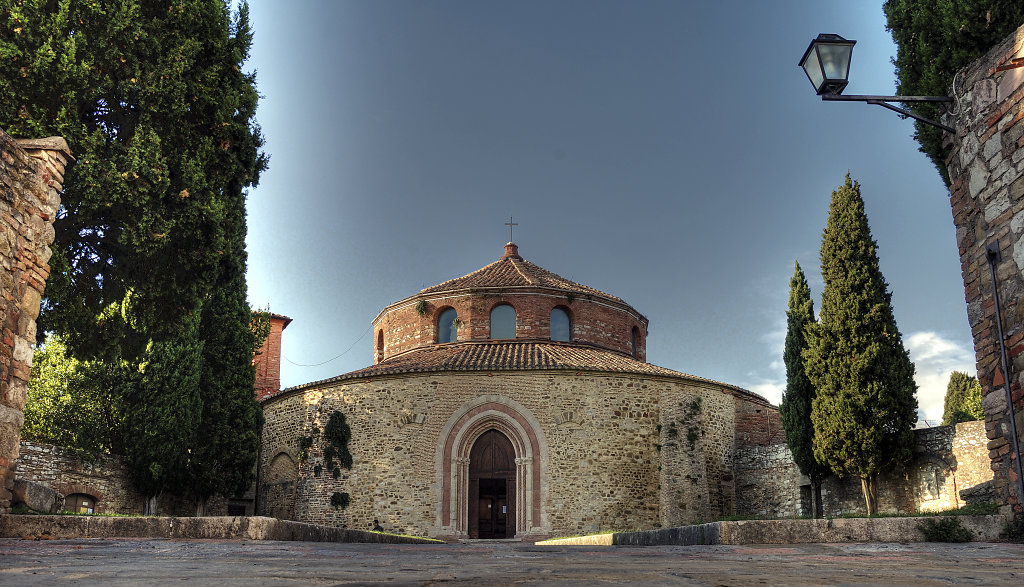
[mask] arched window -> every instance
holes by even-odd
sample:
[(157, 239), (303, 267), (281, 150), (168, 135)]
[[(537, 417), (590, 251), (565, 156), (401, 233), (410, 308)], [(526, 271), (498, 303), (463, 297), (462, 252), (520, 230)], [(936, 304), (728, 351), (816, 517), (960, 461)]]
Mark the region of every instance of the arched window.
[(438, 343), (442, 343), (457, 342), (457, 311), (453, 308), (446, 308), (439, 316), (437, 324), (437, 339)]
[(571, 341), (571, 323), (569, 315), (567, 311), (559, 306), (550, 311), (550, 339), (554, 341)]
[(516, 336), (516, 313), (514, 308), (510, 305), (506, 304), (501, 304), (492, 309), (490, 316), (490, 339), (514, 339)]
[(383, 330), (379, 330), (377, 337), (376, 348), (378, 360), (383, 358), (384, 350), (384, 341)]
[(639, 329), (634, 326), (631, 331), (630, 348), (631, 354), (635, 359), (638, 355), (640, 336)]

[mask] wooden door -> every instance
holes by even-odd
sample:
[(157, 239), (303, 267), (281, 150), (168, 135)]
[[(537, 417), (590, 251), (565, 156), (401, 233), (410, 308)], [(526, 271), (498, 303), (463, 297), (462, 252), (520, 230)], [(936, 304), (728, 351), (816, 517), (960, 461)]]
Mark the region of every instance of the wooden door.
[(470, 452), (468, 520), (469, 524), (469, 534), (471, 538), (509, 538), (515, 535), (514, 495), (515, 479), (515, 454), (511, 442), (499, 430), (489, 430), (477, 439)]

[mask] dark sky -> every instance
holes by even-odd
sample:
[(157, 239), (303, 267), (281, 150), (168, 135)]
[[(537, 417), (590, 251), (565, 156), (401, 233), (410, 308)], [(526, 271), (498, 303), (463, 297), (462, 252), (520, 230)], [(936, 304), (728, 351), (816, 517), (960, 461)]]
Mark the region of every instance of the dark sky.
[(817, 308), (822, 291), (818, 254), (830, 196), (848, 172), (859, 182), (900, 328), (918, 370), (919, 400), (929, 419), (939, 419), (948, 372), (975, 370), (948, 194), (932, 164), (917, 150), (912, 123), (880, 107), (857, 103), (821, 103), (797, 63), (812, 38), (824, 31), (857, 40), (847, 94), (894, 94), (893, 46), (879, 2), (820, 1), (535, 1), (349, 0), (251, 3), (255, 39), (250, 61), (262, 98), (257, 117), (267, 140), (270, 168), (249, 196), (249, 287), (251, 303), (294, 318), (283, 339), (282, 384), (290, 386), (337, 375), (372, 364), (371, 321), (384, 306), (432, 285), (473, 271), (501, 257), (510, 215), (519, 223), (514, 237), (524, 258), (556, 273), (623, 298), (650, 319), (648, 362), (745, 387), (778, 402), (786, 379), (781, 359), (789, 279), (797, 259), (808, 274)]

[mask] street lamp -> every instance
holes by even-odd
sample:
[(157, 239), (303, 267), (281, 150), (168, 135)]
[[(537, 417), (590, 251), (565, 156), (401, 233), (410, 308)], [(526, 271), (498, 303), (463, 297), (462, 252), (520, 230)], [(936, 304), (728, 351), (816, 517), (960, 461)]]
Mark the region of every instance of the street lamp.
[(855, 95), (843, 96), (842, 92), (848, 84), (849, 71), (853, 47), (856, 41), (845, 39), (837, 34), (820, 34), (810, 44), (799, 64), (823, 101), (860, 101), (881, 106), (951, 133), (955, 132), (953, 128), (920, 116), (890, 103), (927, 102), (953, 102), (952, 98), (945, 96), (895, 96)]

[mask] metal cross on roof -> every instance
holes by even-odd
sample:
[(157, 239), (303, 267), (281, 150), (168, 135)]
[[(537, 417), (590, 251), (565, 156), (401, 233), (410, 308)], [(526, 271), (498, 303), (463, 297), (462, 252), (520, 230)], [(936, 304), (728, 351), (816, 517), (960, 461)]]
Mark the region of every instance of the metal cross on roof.
[(509, 242), (514, 242), (513, 237), (513, 227), (518, 225), (519, 224), (512, 221), (514, 217), (510, 216), (510, 221), (507, 223), (503, 223), (507, 226), (509, 226), (510, 232), (510, 237)]

